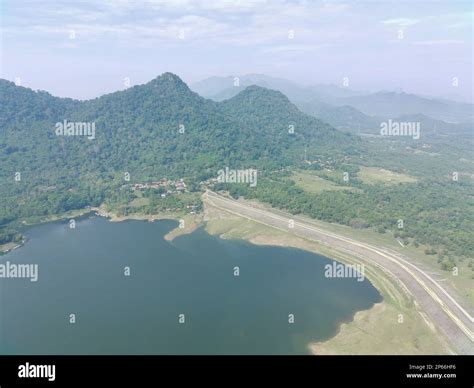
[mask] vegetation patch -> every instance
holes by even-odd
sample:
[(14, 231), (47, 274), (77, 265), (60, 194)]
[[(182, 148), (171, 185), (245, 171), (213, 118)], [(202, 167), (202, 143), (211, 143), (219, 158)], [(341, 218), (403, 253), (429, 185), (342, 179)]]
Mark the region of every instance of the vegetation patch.
[(312, 193), (319, 193), (325, 191), (332, 191), (345, 190), (354, 191), (355, 188), (348, 186), (338, 185), (328, 180), (322, 178), (309, 172), (305, 171), (297, 171), (291, 175), (291, 179), (295, 182), (296, 186), (302, 188), (305, 192)]
[(368, 184), (372, 184), (381, 183), (386, 184), (409, 183), (416, 182), (416, 178), (410, 176), (405, 174), (398, 173), (388, 170), (382, 168), (370, 167), (360, 167), (360, 171), (357, 173), (357, 177), (365, 183)]

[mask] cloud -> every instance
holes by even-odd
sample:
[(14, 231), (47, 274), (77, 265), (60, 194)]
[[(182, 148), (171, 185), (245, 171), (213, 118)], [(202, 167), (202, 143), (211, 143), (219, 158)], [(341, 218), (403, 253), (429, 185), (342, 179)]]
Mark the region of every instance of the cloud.
[[(337, 28), (327, 24), (326, 15), (338, 15), (347, 11), (349, 7), (345, 3), (329, 2), (315, 2), (280, 0), (225, 0), (203, 1), (180, 0), (106, 0), (85, 2), (72, 5), (64, 3), (59, 7), (52, 2), (45, 1), (44, 5), (39, 9), (19, 7), (17, 11), (25, 22), (20, 25), (16, 17), (5, 28), (10, 37), (41, 34), (45, 41), (58, 43), (74, 29), (80, 42), (102, 42), (107, 45), (112, 39), (122, 45), (147, 46), (158, 43), (169, 44), (181, 37), (184, 42), (199, 41), (199, 44), (212, 46), (223, 44), (246, 46), (268, 44), (282, 47), (272, 49), (278, 51), (299, 50), (295, 47), (284, 47), (288, 42), (288, 30), (295, 30), (295, 40), (300, 46), (300, 51), (309, 45), (315, 47), (323, 41), (338, 39), (337, 34), (331, 33)], [(321, 27), (324, 22), (328, 28)]]
[[(99, 2), (108, 8), (117, 11), (124, 11), (128, 12), (131, 10), (141, 9), (139, 10), (148, 9), (158, 11), (176, 12), (183, 13), (205, 11), (209, 11), (225, 13), (230, 12), (247, 12), (254, 11), (258, 8), (264, 7), (271, 2), (267, 0), (218, 0), (208, 1), (186, 0), (106, 0)], [(279, 2), (278, 0), (274, 1)]]
[(421, 22), (421, 19), (400, 18), (399, 18), (393, 18), (395, 19), (390, 19), (382, 21), (383, 24), (388, 25), (394, 25), (398, 27), (409, 27), (417, 24)]
[(453, 40), (446, 39), (442, 40), (431, 40), (415, 41), (411, 43), (414, 45), (430, 46), (439, 45), (455, 45), (462, 44), (465, 42), (462, 40)]
[(300, 52), (305, 52), (314, 51), (324, 47), (328, 47), (328, 44), (313, 45), (307, 44), (289, 44), (287, 45), (282, 45), (266, 48), (261, 51), (262, 53), (271, 54), (279, 53)]

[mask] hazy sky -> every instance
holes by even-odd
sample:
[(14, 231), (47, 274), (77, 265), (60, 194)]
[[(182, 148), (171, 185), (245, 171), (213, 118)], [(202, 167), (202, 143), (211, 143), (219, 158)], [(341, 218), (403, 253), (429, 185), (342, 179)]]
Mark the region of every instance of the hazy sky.
[[(402, 90), (426, 95), (459, 96), (472, 100), (473, 76), (473, 10), (471, 1), (359, 1), (213, 0), (156, 0), (38, 1), (4, 0), (0, 2), (1, 46), (1, 60), (0, 77), (11, 80), (20, 77), (23, 86), (50, 91), (54, 95), (82, 98), (89, 98), (124, 88), (124, 78), (129, 77), (132, 85), (146, 82), (167, 70), (175, 73), (189, 83), (214, 75), (233, 75), (257, 73), (289, 79), (302, 84), (332, 83), (341, 85), (344, 77), (348, 77), (350, 88), (369, 90)], [(453, 86), (453, 77), (458, 78), (458, 86)]]

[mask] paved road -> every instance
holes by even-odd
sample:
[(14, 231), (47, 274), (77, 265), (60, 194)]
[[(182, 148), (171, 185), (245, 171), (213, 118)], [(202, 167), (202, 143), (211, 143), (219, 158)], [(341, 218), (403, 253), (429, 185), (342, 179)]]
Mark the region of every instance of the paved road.
[(415, 299), (422, 311), (426, 313), (437, 328), (444, 334), (455, 351), (461, 354), (474, 354), (474, 319), (466, 309), (436, 281), (425, 272), (410, 262), (409, 258), (398, 253), (357, 241), (335, 233), (326, 231), (308, 222), (297, 219), (280, 211), (274, 211), (265, 210), (224, 197), (209, 190), (203, 195), (203, 199), (211, 205), (231, 213), (304, 238), (324, 243), (332, 248), (358, 257), (373, 265), (381, 267), (400, 281)]

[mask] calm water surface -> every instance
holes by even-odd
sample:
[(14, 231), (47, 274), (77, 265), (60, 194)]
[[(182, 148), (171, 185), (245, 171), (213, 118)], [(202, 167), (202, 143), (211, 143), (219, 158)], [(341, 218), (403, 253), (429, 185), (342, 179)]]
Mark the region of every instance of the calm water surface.
[[(324, 265), (331, 262), (328, 258), (298, 249), (257, 246), (243, 241), (225, 240), (209, 235), (203, 228), (169, 242), (163, 237), (178, 224), (174, 221), (143, 222), (133, 221), (113, 223), (97, 216), (76, 221), (76, 228), (71, 231), (67, 223), (52, 223), (33, 227), (26, 233), (28, 241), (24, 246), (0, 257), (0, 262), (39, 264), (39, 277), (37, 282), (21, 279), (0, 279), (0, 353), (7, 354), (307, 354), (307, 344), (334, 336), (340, 322), (350, 320), (355, 312), (369, 308), (381, 299), (379, 293), (368, 281), (358, 282), (354, 279), (329, 279), (324, 277)], [(70, 313), (76, 314), (76, 324), (69, 323)], [(288, 324), (288, 314), (294, 314), (295, 324)], [(179, 314), (184, 314), (185, 324), (178, 323)], [(130, 276), (123, 275), (125, 266), (130, 267)], [(235, 266), (240, 267), (240, 276), (234, 277)]]

